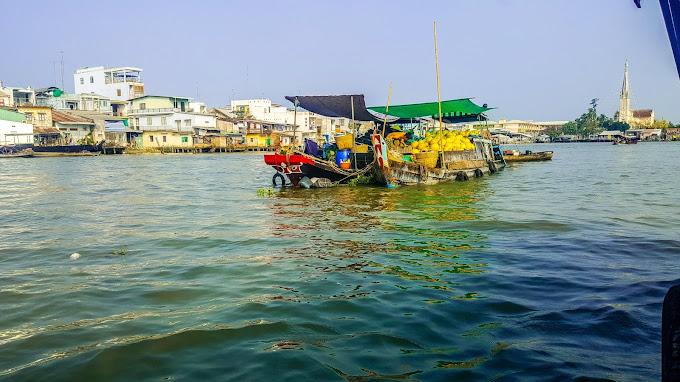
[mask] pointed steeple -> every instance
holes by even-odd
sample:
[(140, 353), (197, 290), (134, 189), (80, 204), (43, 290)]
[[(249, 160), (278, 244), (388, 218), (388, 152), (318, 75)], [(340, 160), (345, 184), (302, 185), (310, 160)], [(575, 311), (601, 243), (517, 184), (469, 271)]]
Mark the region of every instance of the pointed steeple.
[(623, 84), (621, 94), (621, 98), (629, 99), (630, 97), (629, 81), (628, 72), (628, 63), (626, 59)]
[(628, 122), (632, 114), (630, 108), (630, 93), (629, 84), (628, 67), (628, 63), (626, 59), (623, 84), (620, 96), (620, 107), (618, 113), (617, 120), (621, 122)]

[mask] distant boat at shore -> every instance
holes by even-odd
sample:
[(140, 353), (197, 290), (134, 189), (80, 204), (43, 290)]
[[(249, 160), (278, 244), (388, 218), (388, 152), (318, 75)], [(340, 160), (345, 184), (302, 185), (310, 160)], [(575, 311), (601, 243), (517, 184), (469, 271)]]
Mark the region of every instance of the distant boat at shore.
[(542, 161), (551, 160), (553, 156), (553, 151), (534, 152), (536, 153), (527, 150), (525, 153), (521, 153), (510, 151), (503, 151), (503, 157), (506, 163), (522, 162), (529, 161)]

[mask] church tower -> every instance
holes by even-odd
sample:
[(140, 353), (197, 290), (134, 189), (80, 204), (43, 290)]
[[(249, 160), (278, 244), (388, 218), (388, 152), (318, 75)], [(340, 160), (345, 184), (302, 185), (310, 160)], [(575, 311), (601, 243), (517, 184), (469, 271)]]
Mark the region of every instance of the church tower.
[(631, 120), (630, 97), (629, 81), (628, 72), (628, 63), (626, 60), (623, 84), (620, 96), (620, 106), (618, 114), (618, 121), (626, 123)]

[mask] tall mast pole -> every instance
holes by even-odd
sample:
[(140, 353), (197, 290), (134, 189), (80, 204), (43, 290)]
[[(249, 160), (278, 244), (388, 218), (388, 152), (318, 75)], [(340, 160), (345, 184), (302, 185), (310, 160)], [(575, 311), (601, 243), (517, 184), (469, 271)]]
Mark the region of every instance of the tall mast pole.
[[(438, 56), (437, 41), (436, 26), (436, 22), (434, 22), (434, 32), (435, 52), (436, 74), (437, 83), (438, 103), (439, 116), (440, 130), (440, 139), (443, 133), (442, 114), (441, 104), (440, 87), (439, 79)], [(443, 152), (443, 147), (442, 150)]]
[(391, 82), (389, 91), (388, 96), (388, 98), (385, 113), (383, 124), (382, 134), (384, 138), (386, 125), (386, 120), (388, 113), (389, 105), (391, 96), (391, 92), (393, 83)]
[(64, 60), (63, 51), (61, 51), (61, 90), (65, 91), (64, 78)]

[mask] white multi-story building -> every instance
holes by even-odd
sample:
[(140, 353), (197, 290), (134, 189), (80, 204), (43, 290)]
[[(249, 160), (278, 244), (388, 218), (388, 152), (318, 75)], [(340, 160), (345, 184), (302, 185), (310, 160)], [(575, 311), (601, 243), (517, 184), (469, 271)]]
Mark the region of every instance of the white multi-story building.
[(142, 69), (133, 67), (101, 67), (83, 68), (75, 71), (74, 76), (75, 93), (92, 93), (101, 95), (111, 100), (124, 101), (144, 96), (144, 84), (141, 78)]
[(109, 98), (92, 93), (84, 94), (69, 94), (57, 88), (36, 89), (35, 96), (37, 106), (49, 106), (57, 110), (66, 110), (91, 111), (111, 115), (113, 110)]
[(189, 98), (157, 96), (144, 96), (132, 101), (132, 107), (128, 114), (132, 121), (131, 126), (132, 130), (141, 131), (164, 131), (195, 132), (197, 128), (204, 129), (216, 129), (216, 123), (215, 115), (211, 114), (189, 112)]
[(527, 134), (532, 136), (536, 136), (550, 130), (559, 129), (569, 121), (555, 121), (537, 122), (530, 120), (510, 120), (500, 119), (497, 123), (493, 125), (497, 130), (501, 130), (519, 134)]
[(0, 81), (0, 106), (29, 106), (35, 104), (35, 91), (29, 86), (25, 88), (17, 87), (4, 87), (2, 81)]

